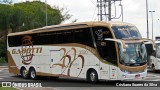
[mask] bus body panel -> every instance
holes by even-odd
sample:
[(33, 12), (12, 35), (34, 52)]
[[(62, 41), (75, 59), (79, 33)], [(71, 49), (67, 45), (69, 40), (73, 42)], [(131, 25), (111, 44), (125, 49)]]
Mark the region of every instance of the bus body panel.
[(150, 56), (151, 64), (152, 65), (156, 66), (155, 67), (155, 70), (160, 70), (160, 59), (153, 56)]
[[(14, 52), (10, 55), (12, 56), (15, 63), (19, 70), (22, 68), (20, 67), (25, 67), (28, 71), (30, 67), (34, 67), (37, 72), (50, 73), (48, 74), (67, 76), (75, 77), (79, 76), (81, 78), (85, 78), (86, 74), (86, 71), (91, 68), (96, 69), (94, 70), (99, 71), (99, 63), (100, 63), (97, 57), (96, 57), (88, 50), (80, 47), (62, 46), (34, 46), (34, 48), (42, 48), (42, 52), (40, 53), (36, 52), (32, 54), (34, 54), (31, 61), (22, 62), (24, 61), (23, 58), (18, 51), (21, 50), (21, 47), (18, 47), (14, 48), (14, 47), (9, 49), (9, 52)], [(98, 71), (99, 77), (100, 75)], [(28, 65), (23, 65), (26, 64)]]

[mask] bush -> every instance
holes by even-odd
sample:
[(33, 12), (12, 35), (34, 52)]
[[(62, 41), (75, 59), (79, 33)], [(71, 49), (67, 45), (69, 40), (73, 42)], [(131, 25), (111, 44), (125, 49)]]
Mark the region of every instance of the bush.
[(6, 52), (7, 54), (7, 47), (5, 42), (0, 42), (0, 63), (3, 63), (7, 61), (5, 61), (7, 57), (7, 56)]
[(4, 57), (0, 57), (0, 63), (6, 63), (6, 61)]

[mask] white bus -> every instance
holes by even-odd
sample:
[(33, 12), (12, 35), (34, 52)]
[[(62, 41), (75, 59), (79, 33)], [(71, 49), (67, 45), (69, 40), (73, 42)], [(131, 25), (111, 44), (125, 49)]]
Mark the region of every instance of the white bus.
[(24, 78), (30, 77), (32, 79), (36, 79), (37, 76), (42, 76), (65, 77), (70, 77), (85, 78), (91, 82), (96, 83), (97, 81), (102, 79), (107, 80), (117, 80), (140, 79), (144, 79), (147, 74), (147, 59), (146, 50), (143, 39), (142, 39), (141, 35), (138, 30), (134, 25), (128, 23), (116, 22), (83, 22), (81, 23), (77, 23), (62, 25), (57, 25), (25, 31), (23, 32), (12, 33), (8, 35), (8, 54), (9, 72), (11, 73), (20, 74)]
[(146, 48), (146, 50), (148, 54), (148, 64), (149, 70), (155, 71), (159, 71), (160, 69), (160, 41), (155, 41), (152, 40), (145, 42)]

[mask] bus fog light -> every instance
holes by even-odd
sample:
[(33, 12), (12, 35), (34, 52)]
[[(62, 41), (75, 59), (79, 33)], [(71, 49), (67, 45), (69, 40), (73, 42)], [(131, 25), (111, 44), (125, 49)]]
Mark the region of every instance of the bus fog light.
[(125, 73), (129, 73), (127, 70), (121, 69), (120, 70)]
[(127, 71), (123, 69), (119, 69), (123, 72), (125, 72)]
[(123, 78), (126, 78), (126, 75), (122, 75)]

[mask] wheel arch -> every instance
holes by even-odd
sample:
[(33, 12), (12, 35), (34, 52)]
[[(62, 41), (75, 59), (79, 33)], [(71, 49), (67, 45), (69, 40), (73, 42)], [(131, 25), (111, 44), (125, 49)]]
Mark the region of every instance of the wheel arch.
[(22, 70), (22, 69), (26, 69), (23, 65), (20, 69), (20, 74)]
[(92, 68), (88, 68), (86, 72), (86, 77), (87, 81), (89, 77), (89, 73), (93, 70), (95, 70), (98, 76), (98, 79), (100, 79), (100, 72), (99, 74), (98, 69), (94, 68), (90, 67)]
[(29, 71), (32, 69), (34, 69), (36, 72), (35, 67), (31, 66), (29, 67)]

